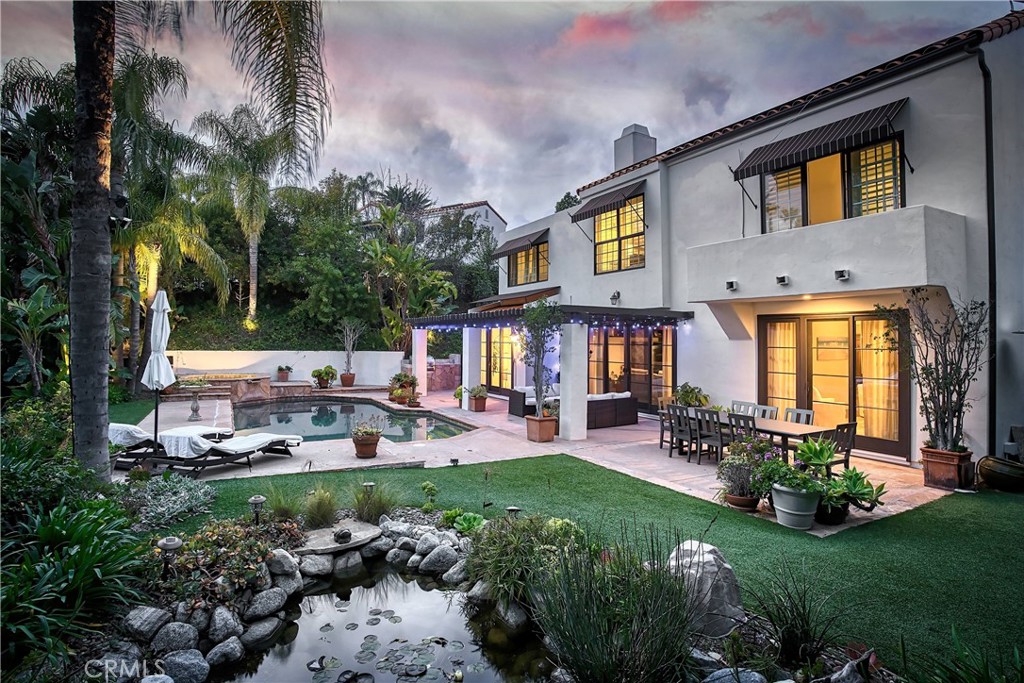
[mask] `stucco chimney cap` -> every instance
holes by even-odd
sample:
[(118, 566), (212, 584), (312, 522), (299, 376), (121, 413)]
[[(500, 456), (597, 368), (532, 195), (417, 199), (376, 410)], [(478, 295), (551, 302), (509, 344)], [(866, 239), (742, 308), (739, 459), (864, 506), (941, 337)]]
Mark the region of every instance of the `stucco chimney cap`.
[(649, 131), (647, 127), (636, 123), (624, 128), (622, 132), (622, 137), (634, 133), (638, 133), (649, 136), (650, 135)]

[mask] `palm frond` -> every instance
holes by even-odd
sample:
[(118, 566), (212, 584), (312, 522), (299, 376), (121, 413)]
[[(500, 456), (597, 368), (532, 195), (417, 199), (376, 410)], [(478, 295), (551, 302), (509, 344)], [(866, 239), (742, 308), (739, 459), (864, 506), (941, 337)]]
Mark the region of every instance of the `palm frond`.
[(144, 49), (147, 45), (165, 35), (176, 37), (180, 45), (184, 36), (184, 20), (192, 17), (194, 10), (194, 2), (188, 0), (181, 2), (170, 0), (120, 0), (115, 5), (116, 37), (118, 50), (130, 51)]

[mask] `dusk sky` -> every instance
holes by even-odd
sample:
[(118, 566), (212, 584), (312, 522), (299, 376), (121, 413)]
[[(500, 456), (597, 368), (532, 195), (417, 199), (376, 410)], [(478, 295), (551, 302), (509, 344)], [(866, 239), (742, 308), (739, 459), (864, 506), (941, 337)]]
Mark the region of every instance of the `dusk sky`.
[[(333, 85), (333, 116), (319, 171), (324, 176), (333, 168), (350, 175), (387, 168), (428, 184), (439, 204), (486, 199), (514, 226), (548, 215), (561, 195), (612, 171), (612, 142), (631, 122), (646, 125), (657, 139), (659, 151), (939, 39), (997, 18), (1010, 10), (1008, 2), (660, 2), (656, 3), (422, 2), (334, 2), (324, 1), (327, 69)], [(212, 108), (227, 112), (249, 96), (230, 65), (228, 47), (213, 24), (211, 7), (200, 2), (193, 22), (187, 26), (184, 51), (174, 41), (157, 45), (158, 52), (178, 57), (189, 69), (189, 99), (163, 103), (164, 116), (186, 130), (197, 113)], [(71, 2), (0, 2), (1, 59), (30, 56), (52, 69), (73, 58)]]

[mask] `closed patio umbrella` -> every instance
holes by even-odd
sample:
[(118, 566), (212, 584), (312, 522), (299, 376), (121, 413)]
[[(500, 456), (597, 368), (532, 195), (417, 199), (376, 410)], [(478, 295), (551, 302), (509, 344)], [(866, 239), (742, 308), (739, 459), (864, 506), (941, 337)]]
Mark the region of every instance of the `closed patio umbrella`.
[(176, 379), (174, 372), (166, 355), (167, 346), (170, 332), (169, 315), (169, 306), (165, 290), (159, 290), (147, 315), (151, 315), (151, 354), (142, 378), (142, 384), (154, 390), (155, 404), (154, 427), (154, 449), (158, 443), (159, 391), (175, 383)]

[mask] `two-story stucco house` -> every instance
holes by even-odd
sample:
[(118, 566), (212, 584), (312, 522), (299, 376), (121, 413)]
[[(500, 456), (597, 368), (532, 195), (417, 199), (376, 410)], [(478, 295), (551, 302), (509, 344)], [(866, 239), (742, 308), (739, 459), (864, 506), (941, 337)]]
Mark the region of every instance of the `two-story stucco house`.
[(519, 306), (541, 297), (554, 297), (566, 310), (556, 370), (560, 381), (562, 439), (586, 438), (586, 394), (628, 389), (651, 412), (657, 398), (686, 380), (704, 388), (716, 404), (739, 400), (814, 410), (818, 424), (857, 422), (856, 449), (911, 462), (923, 440), (914, 388), (896, 355), (871, 348), (883, 326), (874, 305), (903, 304), (905, 288), (928, 285), (961, 300), (979, 299), (991, 303), (991, 362), (978, 379), (966, 427), (970, 447), (984, 456), (1024, 417), (1024, 333), (1024, 278), (1024, 12), (1016, 11), (979, 28), (956, 35), (661, 152), (644, 126), (630, 125), (614, 143), (615, 171), (578, 189), (583, 204), (505, 232), (498, 248), (502, 274), (498, 296), (468, 314), (414, 321), (414, 327), (464, 327), (464, 384), (485, 383), (496, 394), (524, 382), (525, 370), (516, 363), (512, 330)]

